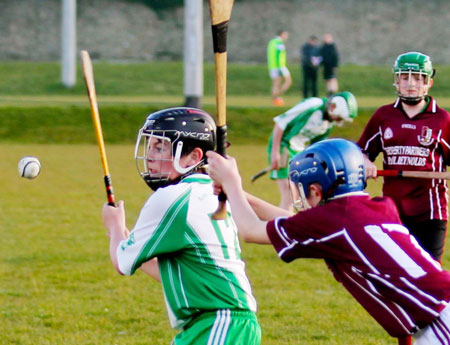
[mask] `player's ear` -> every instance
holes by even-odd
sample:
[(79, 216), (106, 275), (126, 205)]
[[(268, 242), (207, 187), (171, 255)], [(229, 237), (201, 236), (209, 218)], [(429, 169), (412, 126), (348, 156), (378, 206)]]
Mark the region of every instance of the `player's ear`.
[(319, 205), (323, 198), (323, 196), (322, 187), (317, 183), (312, 183), (309, 187), (309, 194), (308, 201), (312, 208), (318, 205)]
[(322, 193), (322, 189), (320, 185), (316, 183), (312, 183), (309, 187), (310, 191), (310, 194), (315, 195), (313, 196), (318, 197), (322, 198), (323, 194)]
[(188, 156), (187, 166), (190, 166), (195, 165), (202, 160), (204, 156), (202, 148), (196, 147), (188, 154)]

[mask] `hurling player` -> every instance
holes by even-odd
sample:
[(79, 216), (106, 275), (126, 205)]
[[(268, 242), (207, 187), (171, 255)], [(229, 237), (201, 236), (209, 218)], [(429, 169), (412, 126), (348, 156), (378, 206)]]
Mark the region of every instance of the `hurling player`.
[[(434, 70), (429, 56), (418, 52), (408, 52), (398, 56), (393, 66), (394, 82), (398, 96), (395, 102), (381, 107), (373, 114), (358, 142), (366, 158), (366, 174), (368, 178), (376, 177), (376, 167), (373, 163), (379, 154), (383, 153), (383, 170), (445, 171), (450, 162), (450, 114), (437, 106), (437, 101), (427, 94), (433, 83)], [(433, 179), (419, 179), (396, 177), (384, 177), (383, 194), (392, 198), (398, 208), (402, 222), (416, 238), (419, 243), (436, 259), (441, 262), (445, 240), (448, 216), (448, 188), (445, 180)]]
[(289, 165), (289, 176), (294, 204), (301, 212), (294, 214), (246, 194), (242, 188), (242, 182), (236, 163), (232, 158), (226, 159), (214, 152), (207, 152), (210, 175), (218, 186), (222, 186), (227, 195), (240, 236), (247, 242), (272, 245), (282, 260), (288, 263), (299, 258), (323, 259), (335, 277), (360, 304), (385, 330), (388, 334), (399, 339), (399, 344), (408, 344), (412, 334), (416, 345), (439, 345), (450, 344), (450, 272), (443, 270), (440, 264), (418, 245), (416, 240), (401, 223), (395, 204), (389, 197), (371, 197), (363, 191), (365, 186), (365, 169), (363, 156), (358, 145), (343, 139), (328, 139), (311, 145), (292, 159)]

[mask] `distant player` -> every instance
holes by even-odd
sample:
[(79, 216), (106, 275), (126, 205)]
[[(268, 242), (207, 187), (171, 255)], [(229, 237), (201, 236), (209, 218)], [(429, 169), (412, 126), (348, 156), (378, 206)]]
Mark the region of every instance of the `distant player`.
[(141, 211), (133, 230), (129, 232), (126, 226), (124, 205), (121, 200), (116, 208), (105, 205), (103, 211), (103, 219), (110, 238), (110, 257), (119, 274), (131, 275), (139, 268), (156, 279), (162, 282), (167, 309), (172, 327), (181, 330), (174, 339), (172, 345), (250, 345), (260, 345), (261, 331), (255, 314), (256, 304), (241, 256), (236, 227), (230, 215), (224, 220), (212, 220), (211, 215), (218, 206), (217, 196), (213, 194), (212, 181), (205, 172), (205, 152), (214, 149), (216, 142), (216, 126), (211, 116), (202, 110), (181, 107), (163, 110), (149, 115), (138, 136), (135, 155), (140, 175), (154, 192), (147, 201)]
[(281, 97), (290, 87), (292, 83), (292, 79), (289, 71), (286, 65), (286, 52), (285, 43), (288, 38), (288, 32), (284, 30), (281, 30), (276, 37), (269, 41), (267, 48), (267, 58), (269, 73), (272, 83), (272, 90), (271, 88), (273, 106), (282, 106), (285, 104), (283, 98)]
[(301, 101), (284, 113), (274, 118), (275, 124), (269, 142), (267, 150), (268, 154), (268, 160), (272, 170), (270, 174), (270, 178), (277, 181), (281, 197), (279, 206), (285, 209), (293, 210), (289, 188), (288, 177), (288, 170), (287, 161), (298, 153), (302, 151), (309, 145), (313, 143), (327, 138), (336, 124), (341, 125), (345, 122), (351, 122), (357, 115), (357, 103), (353, 94), (349, 92), (341, 92), (329, 98), (310, 97)]
[[(448, 112), (438, 107), (436, 100), (427, 94), (433, 83), (434, 70), (429, 56), (418, 52), (408, 52), (397, 57), (393, 66), (394, 84), (397, 90), (398, 98), (393, 104), (382, 106), (372, 116), (358, 142), (366, 157), (367, 177), (376, 177), (376, 166), (372, 163), (381, 152), (383, 155), (383, 168), (388, 170), (445, 171), (450, 162), (450, 116)], [(392, 198), (397, 206), (403, 223), (416, 238), (419, 243), (437, 260), (441, 260), (444, 248), (448, 216), (448, 187), (445, 180), (389, 177), (384, 177), (383, 194)]]
[(389, 197), (378, 197), (371, 199), (369, 195), (363, 192), (365, 185), (364, 159), (358, 145), (343, 139), (328, 139), (312, 145), (294, 158), (290, 163), (289, 175), (294, 203), (301, 212), (294, 215), (254, 197), (245, 194), (235, 160), (231, 158), (226, 159), (213, 152), (208, 152), (209, 171), (215, 182), (222, 186), (227, 195), (240, 235), (245, 241), (263, 244), (272, 244), (283, 261), (290, 262), (298, 258), (311, 258), (324, 259), (334, 276), (382, 327), (392, 336), (400, 339), (399, 343), (406, 344), (409, 334), (414, 336), (416, 345), (439, 345), (450, 344), (450, 273), (442, 269), (441, 265), (419, 246), (415, 239), (401, 223), (395, 204)]

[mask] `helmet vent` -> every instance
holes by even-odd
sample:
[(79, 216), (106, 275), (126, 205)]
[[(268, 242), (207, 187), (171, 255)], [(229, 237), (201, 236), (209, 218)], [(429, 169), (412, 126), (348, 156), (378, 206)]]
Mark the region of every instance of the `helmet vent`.
[(205, 119), (198, 117), (197, 118), (193, 118), (193, 122), (194, 121), (202, 123), (206, 123)]

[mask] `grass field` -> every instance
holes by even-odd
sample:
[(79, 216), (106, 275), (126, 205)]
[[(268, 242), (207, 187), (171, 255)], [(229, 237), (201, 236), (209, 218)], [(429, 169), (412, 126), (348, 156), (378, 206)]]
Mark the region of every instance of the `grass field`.
[[(170, 329), (160, 284), (138, 271), (134, 277), (122, 277), (116, 273), (109, 261), (108, 242), (101, 220), (101, 207), (106, 200), (101, 166), (90, 117), (86, 93), (79, 74), (79, 84), (69, 91), (59, 84), (59, 68), (57, 63), (11, 63), (0, 63), (0, 73), (4, 82), (0, 83), (0, 153), (2, 160), (0, 167), (0, 226), (3, 246), (0, 255), (0, 344), (22, 345), (169, 344), (176, 332)], [(381, 345), (396, 344), (385, 333), (333, 278), (321, 260), (299, 260), (285, 265), (270, 246), (243, 245), (243, 255), (259, 306), (258, 316), (263, 330), (263, 345)], [(177, 105), (183, 101), (181, 63), (141, 64), (114, 64), (99, 62), (94, 65), (110, 169), (117, 199), (124, 199), (127, 210), (128, 227), (132, 227), (150, 191), (137, 174), (133, 157), (133, 140), (147, 113), (162, 106)], [(278, 203), (278, 192), (275, 184), (265, 176), (251, 185), (250, 176), (266, 165), (265, 144), (272, 125), (272, 117), (282, 110), (271, 107), (267, 95), (268, 83), (265, 66), (245, 66), (231, 65), (230, 70), (229, 97), (230, 136), (232, 143), (228, 153), (237, 157), (246, 190), (273, 203)], [(356, 139), (374, 108), (392, 100), (390, 67), (343, 66), (341, 87), (355, 92), (361, 109), (360, 115), (352, 125), (336, 129), (332, 135)], [(39, 156), (43, 171), (35, 181), (18, 177), (17, 162), (24, 155)], [(442, 79), (435, 85), (441, 106), (450, 107), (450, 98), (445, 97), (450, 86), (450, 68), (443, 67)], [(209, 64), (205, 69), (205, 108), (214, 114), (213, 68)], [(294, 87), (286, 97), (288, 106), (298, 101), (298, 89)], [(381, 181), (369, 181), (368, 191), (374, 195), (379, 194)], [(444, 255), (444, 267), (449, 267), (450, 253)], [(295, 83), (299, 71), (292, 67)]]
[[(94, 69), (96, 88), (99, 96), (161, 97), (183, 97), (183, 62), (121, 63), (111, 63), (103, 61), (94, 61)], [(61, 68), (58, 62), (0, 62), (0, 74), (3, 80), (0, 84), (0, 97), (13, 96), (23, 97), (62, 96), (85, 96), (86, 92), (80, 67), (77, 71), (77, 84), (72, 88), (68, 89), (61, 84)], [(353, 92), (357, 98), (364, 97), (387, 97), (391, 99), (395, 93), (392, 85), (393, 79), (390, 66), (367, 66), (345, 65), (339, 67), (339, 89)], [(238, 64), (229, 64), (228, 71), (227, 91), (229, 96), (259, 96), (268, 97), (270, 93), (270, 81), (265, 64), (246, 65)], [(432, 94), (440, 98), (448, 97), (450, 93), (450, 66), (434, 66), (437, 71), (434, 85), (432, 89)], [(288, 64), (294, 82), (287, 95), (298, 101), (301, 97), (300, 87), (302, 80), (298, 64)], [(204, 63), (204, 96), (214, 96), (215, 92), (214, 79), (214, 66), (210, 63)], [(324, 83), (320, 76), (319, 81), (319, 91), (321, 95), (325, 94)]]
[[(93, 145), (0, 144), (0, 153), (4, 160), (0, 168), (0, 185), (2, 204), (0, 215), (3, 248), (0, 254), (1, 344), (169, 344), (174, 332), (169, 327), (160, 285), (140, 272), (132, 277), (123, 277), (116, 274), (109, 261), (108, 242), (101, 220), (101, 209), (105, 196), (97, 147)], [(259, 317), (263, 330), (263, 344), (389, 344), (393, 342), (384, 333), (333, 279), (321, 260), (300, 260), (288, 265), (281, 262), (271, 247), (243, 244), (243, 254), (259, 305)], [(132, 145), (109, 145), (107, 149), (117, 198), (126, 200), (128, 226), (132, 226), (142, 205), (150, 191), (140, 179), (135, 170)], [(269, 201), (278, 202), (275, 185), (265, 176), (252, 185), (249, 180), (256, 167), (265, 166), (264, 146), (238, 145), (229, 150), (238, 159), (247, 189)], [(39, 156), (43, 167), (38, 179), (28, 180), (19, 177), (16, 170), (17, 158), (25, 155)]]

